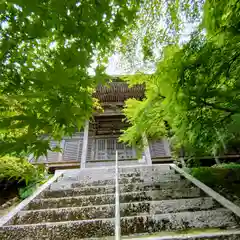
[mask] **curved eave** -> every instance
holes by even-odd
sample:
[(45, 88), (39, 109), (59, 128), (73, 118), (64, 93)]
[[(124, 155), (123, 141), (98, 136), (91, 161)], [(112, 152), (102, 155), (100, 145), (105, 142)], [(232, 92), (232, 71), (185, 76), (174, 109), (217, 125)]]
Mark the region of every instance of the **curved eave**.
[(107, 102), (123, 102), (129, 98), (143, 99), (144, 95), (145, 89), (144, 85), (136, 85), (130, 88), (127, 83), (123, 82), (112, 82), (107, 85), (99, 85), (97, 88), (95, 94), (94, 92), (94, 97), (98, 98), (102, 103)]

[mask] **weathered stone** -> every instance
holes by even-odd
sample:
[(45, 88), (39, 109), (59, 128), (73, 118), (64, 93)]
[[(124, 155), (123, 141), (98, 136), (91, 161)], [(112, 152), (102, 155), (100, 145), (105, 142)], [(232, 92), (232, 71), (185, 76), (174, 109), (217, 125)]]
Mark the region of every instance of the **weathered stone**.
[[(104, 194), (115, 193), (115, 185), (101, 185), (99, 186), (90, 186), (78, 188), (70, 188), (70, 186), (67, 190), (66, 188), (55, 190), (49, 190), (44, 192), (41, 196), (42, 198), (53, 197), (77, 196), (80, 195), (91, 195)], [(145, 183), (133, 184), (120, 184), (120, 193), (127, 192), (147, 191), (150, 190), (171, 189), (178, 189), (189, 188), (191, 185), (189, 181), (185, 180), (180, 180), (182, 181), (175, 181), (165, 182), (158, 184)], [(77, 186), (79, 185), (75, 185), (73, 186)]]
[[(45, 222), (53, 222), (73, 220), (98, 219), (96, 218), (113, 218), (115, 215), (115, 204), (110, 204), (108, 205), (93, 206), (83, 207), (75, 207), (63, 208), (49, 209), (35, 210), (23, 211), (18, 214), (12, 221), (8, 223), (9, 225), (16, 224), (29, 224)], [(208, 210), (216, 208), (220, 206), (211, 198), (205, 197), (207, 198), (178, 199), (158, 201), (149, 201), (128, 203), (124, 203), (120, 204), (120, 214), (122, 217), (127, 216), (137, 216), (142, 215), (168, 213), (185, 211), (189, 211)]]
[[(111, 168), (115, 166), (115, 162), (113, 161), (106, 161), (98, 162), (94, 161), (90, 161), (86, 163), (86, 167), (90, 169), (92, 168), (94, 169), (98, 167), (111, 167)], [(123, 167), (134, 166), (139, 166), (139, 164), (142, 164), (137, 160), (125, 160), (123, 161), (119, 161), (119, 166)], [(144, 163), (140, 166), (144, 166), (145, 163)]]
[[(178, 230), (182, 230), (192, 228), (204, 228), (211, 227), (232, 228), (237, 225), (235, 218), (231, 212), (223, 209), (218, 209), (218, 210), (192, 212), (184, 212), (171, 214), (151, 215), (143, 216), (127, 217), (121, 218), (121, 234), (124, 235), (165, 231)], [(99, 219), (97, 220), (92, 220), (72, 221), (57, 223), (51, 223), (9, 226), (2, 227), (0, 234), (0, 239), (9, 240), (36, 239), (42, 240), (69, 239), (69, 240), (83, 238), (87, 238), (102, 237), (114, 235), (114, 219)]]
[[(113, 204), (115, 201), (115, 194), (105, 194), (101, 195), (77, 196), (72, 197), (50, 198), (44, 198), (36, 199), (29, 204), (28, 209), (37, 209), (67, 207), (76, 207), (92, 205), (96, 205)], [(191, 187), (183, 189), (166, 189), (137, 192), (126, 192), (120, 194), (120, 202), (123, 203), (130, 202), (149, 201), (169, 199), (182, 198), (190, 198), (199, 197), (204, 195), (198, 188), (194, 187)]]
[(147, 216), (127, 217), (121, 219), (121, 230), (123, 235), (128, 235), (134, 233), (155, 232), (177, 230), (181, 230), (195, 228), (209, 228), (218, 227), (225, 228), (234, 227), (238, 225), (235, 221), (235, 216), (230, 212), (226, 210), (222, 209), (223, 210), (218, 209), (216, 210), (207, 211), (185, 212), (170, 214), (164, 214)]
[[(174, 170), (170, 169), (169, 164), (160, 164), (162, 165), (142, 166), (123, 166), (119, 167), (119, 172), (120, 174), (125, 173), (140, 173), (138, 172), (144, 173), (146, 172), (152, 175), (155, 171), (156, 172), (161, 175), (172, 173), (170, 174), (174, 174)], [(102, 175), (108, 175), (112, 174), (112, 177), (115, 173), (115, 166), (113, 167), (107, 167), (99, 169), (100, 168), (91, 169), (87, 168), (83, 169), (78, 169), (70, 170), (66, 171), (63, 177), (64, 178), (75, 177), (77, 176), (81, 178), (83, 177), (87, 177), (91, 178), (93, 176)]]
[[(137, 177), (125, 177), (119, 178), (119, 184), (142, 183), (146, 183), (145, 182), (153, 184), (164, 182), (175, 181), (179, 181), (180, 179), (180, 175), (174, 174), (176, 175), (172, 175), (168, 174), (170, 175), (159, 175), (153, 176), (149, 175), (144, 177), (135, 176)], [(114, 185), (115, 183), (115, 179), (113, 178), (107, 179), (102, 177), (102, 179), (100, 180), (92, 180), (94, 179), (88, 180), (90, 179), (83, 180), (73, 179), (73, 180), (77, 182), (71, 186), (76, 187), (92, 186), (107, 185)]]
[[(70, 188), (72, 184), (76, 187), (95, 186), (103, 185), (101, 186), (110, 185), (114, 185), (115, 183), (114, 179), (115, 179), (115, 168), (104, 168), (100, 170), (98, 169), (92, 169), (72, 170), (66, 171), (64, 175), (57, 182), (52, 184), (51, 188), (52, 190), (65, 189)], [(155, 167), (151, 166), (137, 167), (136, 168), (130, 167), (119, 168), (120, 179), (120, 183), (124, 184), (131, 183), (135, 183), (146, 182), (153, 184), (174, 181), (179, 181), (180, 177), (179, 175), (175, 174), (173, 170), (170, 170), (169, 166), (165, 166), (161, 167)]]
[[(125, 173), (147, 172), (150, 173), (157, 172), (162, 175), (166, 173), (174, 173), (174, 170), (170, 169), (169, 165), (156, 165), (148, 166), (144, 165), (146, 166), (131, 166), (119, 167), (119, 172), (120, 174)], [(62, 178), (74, 176), (73, 177), (77, 176), (82, 177), (89, 177), (97, 175), (99, 175), (100, 172), (105, 175), (110, 174), (115, 174), (115, 166), (113, 167), (109, 167), (98, 169), (100, 168), (90, 169), (87, 168), (83, 169), (77, 169), (67, 170)]]
[(35, 210), (23, 211), (18, 214), (12, 221), (8, 223), (8, 225), (25, 224), (43, 223), (48, 222), (72, 221), (79, 220), (86, 220), (106, 218), (113, 218), (115, 214), (115, 206), (116, 205), (113, 204), (109, 205), (105, 205), (86, 207), (75, 207), (48, 209)]
[(204, 198), (200, 198), (180, 199), (169, 200), (155, 201), (147, 201), (136, 203), (131, 203), (121, 204), (121, 216), (133, 216), (145, 214), (150, 214), (152, 215), (156, 214), (171, 213), (185, 211), (192, 211), (207, 210), (214, 209), (221, 206), (217, 203), (211, 198), (207, 197)]
[[(92, 171), (88, 169), (88, 170), (83, 171), (79, 170), (80, 171), (69, 172), (65, 174), (62, 178), (63, 181), (76, 181), (74, 180), (81, 181), (93, 181), (107, 179), (113, 179), (115, 175), (115, 169), (103, 169), (96, 171)], [(163, 178), (168, 176), (169, 175), (173, 177), (177, 177), (177, 174), (174, 174), (174, 170), (157, 168), (155, 167), (148, 168), (144, 167), (145, 168), (138, 168), (134, 169), (128, 168), (119, 168), (119, 174), (120, 178), (133, 177), (143, 177), (143, 178), (151, 176), (152, 177), (158, 177)]]
[[(221, 232), (220, 230), (212, 233), (210, 233), (205, 232), (198, 234), (176, 234), (172, 235), (172, 234), (165, 236), (157, 236), (157, 234), (153, 237), (147, 236), (145, 237), (141, 235), (141, 239), (144, 240), (204, 240), (239, 240), (240, 238), (240, 232), (239, 230), (229, 231), (222, 230)], [(130, 240), (137, 240), (139, 239), (139, 235), (138, 238), (136, 235), (136, 238), (127, 238)]]
[(109, 236), (114, 235), (114, 223), (113, 219), (109, 220), (104, 220), (101, 219), (97, 220), (73, 221), (64, 222), (60, 223), (50, 223), (31, 225), (22, 225), (10, 226), (2, 227), (0, 234), (0, 239), (9, 240), (31, 240), (35, 239), (42, 240), (67, 240), (65, 239), (71, 240), (76, 239), (98, 237)]
[[(52, 184), (49, 189), (30, 202), (24, 211), (19, 212), (17, 216), (9, 221), (4, 227), (0, 228), (0, 239), (7, 240), (31, 240), (35, 239), (44, 240), (78, 240), (83, 238), (88, 239), (114, 239), (115, 221), (115, 168), (103, 168), (96, 169), (67, 170), (59, 180)], [(206, 196), (200, 189), (190, 184), (188, 180), (182, 178), (169, 169), (168, 165), (162, 166), (141, 166), (119, 167), (120, 179), (120, 204), (121, 226), (122, 235), (128, 236), (143, 235), (166, 231), (169, 232), (181, 230), (213, 228), (237, 228), (239, 221), (230, 211), (223, 208), (211, 198)], [(240, 234), (228, 236), (225, 238), (199, 238), (181, 238), (178, 233), (179, 238), (174, 238), (181, 240), (190, 239), (194, 240), (207, 239), (236, 240)]]
[(77, 207), (94, 205), (98, 205), (113, 204), (115, 200), (115, 196), (112, 194), (108, 194), (110, 195), (99, 195), (81, 196), (71, 197), (57, 198), (37, 199), (36, 199), (29, 204), (27, 209), (43, 209), (56, 208), (73, 207)]

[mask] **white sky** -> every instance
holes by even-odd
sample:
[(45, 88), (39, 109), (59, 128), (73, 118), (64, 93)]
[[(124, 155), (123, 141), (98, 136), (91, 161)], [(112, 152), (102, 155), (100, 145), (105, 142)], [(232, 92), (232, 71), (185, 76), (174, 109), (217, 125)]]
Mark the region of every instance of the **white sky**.
[[(124, 62), (122, 62), (121, 55), (120, 53), (116, 53), (109, 57), (108, 67), (107, 65), (106, 72), (109, 75), (117, 76), (115, 75), (133, 74), (137, 71), (149, 72), (154, 72), (155, 67), (155, 63), (153, 62), (148, 64), (148, 66), (144, 65), (144, 63), (142, 62), (138, 62), (137, 66), (134, 66), (137, 68), (130, 70), (132, 71), (126, 71), (124, 68)], [(190, 34), (195, 30), (199, 23), (197, 22), (195, 23), (188, 23), (184, 26), (179, 42), (180, 46), (181, 45), (189, 41), (190, 39)], [(138, 56), (138, 60), (140, 60), (142, 58)], [(153, 69), (151, 70), (148, 69)]]

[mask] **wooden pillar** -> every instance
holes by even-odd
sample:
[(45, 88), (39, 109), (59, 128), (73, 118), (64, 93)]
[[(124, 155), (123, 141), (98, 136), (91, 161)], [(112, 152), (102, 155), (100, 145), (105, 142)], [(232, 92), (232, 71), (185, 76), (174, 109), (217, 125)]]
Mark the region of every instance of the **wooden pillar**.
[(89, 126), (89, 122), (90, 121), (86, 120), (84, 130), (83, 145), (82, 149), (81, 164), (81, 168), (85, 168), (86, 166), (87, 151), (88, 143), (88, 136)]
[(147, 165), (152, 165), (152, 162), (150, 150), (147, 137), (145, 133), (143, 133), (142, 136), (142, 138), (144, 146), (144, 151)]
[(58, 153), (58, 161), (62, 161), (63, 159), (64, 148), (65, 144), (65, 140), (62, 140), (60, 143), (60, 147), (62, 150), (62, 151)]
[(181, 146), (180, 153), (180, 161), (183, 169), (184, 168), (186, 167), (185, 158), (185, 151), (183, 146)]
[[(82, 139), (80, 138), (78, 141), (77, 148), (77, 152), (76, 161), (78, 161), (78, 159), (81, 163), (81, 158), (79, 159), (80, 152), (82, 152), (82, 148), (81, 150), (80, 147), (82, 143)], [(82, 147), (83, 147), (83, 146), (82, 145)], [(82, 156), (81, 155), (81, 157), (82, 157)]]
[(214, 158), (217, 165), (218, 163), (218, 165), (222, 163), (220, 161), (218, 157), (219, 156), (214, 156)]
[(165, 138), (163, 139), (164, 149), (166, 156), (171, 156), (171, 152), (169, 143), (167, 139), (168, 138)]
[(34, 154), (32, 152), (28, 157), (28, 162), (31, 162), (32, 159), (34, 159)]

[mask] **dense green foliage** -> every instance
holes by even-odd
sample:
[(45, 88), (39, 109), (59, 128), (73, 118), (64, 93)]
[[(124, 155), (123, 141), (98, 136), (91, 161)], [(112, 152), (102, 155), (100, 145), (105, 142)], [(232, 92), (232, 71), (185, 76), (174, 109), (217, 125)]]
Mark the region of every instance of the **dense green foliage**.
[(19, 196), (22, 200), (29, 196), (35, 191), (37, 187), (45, 182), (50, 177), (46, 173), (44, 166), (34, 166), (25, 159), (24, 158), (20, 158), (7, 156), (4, 156), (0, 158), (0, 182), (4, 181), (7, 182), (14, 182), (21, 187), (19, 187)]
[(218, 168), (229, 169), (240, 169), (240, 164), (238, 163), (225, 163), (223, 164), (217, 164), (212, 167)]
[(163, 48), (168, 45), (177, 44), (182, 36), (187, 34), (187, 28), (190, 26), (194, 27), (201, 19), (201, 11), (204, 1), (205, 0), (172, 0), (168, 1), (156, 0), (148, 1), (150, 0), (143, 0), (138, 13), (138, 20), (130, 29), (124, 37), (124, 41), (119, 44), (120, 46), (121, 70), (128, 73), (138, 71), (152, 71), (153, 63), (160, 59), (162, 55), (161, 53)]
[[(80, 1), (76, 0), (65, 1), (53, 0), (13, 0), (0, 2), (0, 63), (1, 67), (0, 80), (0, 102), (1, 108), (0, 119), (0, 154), (14, 153), (18, 154), (22, 152), (27, 153), (32, 152), (38, 156), (47, 152), (50, 138), (60, 140), (63, 135), (70, 135), (77, 129), (81, 128), (85, 120), (90, 118), (97, 103), (92, 94), (98, 83), (103, 83), (106, 78), (104, 72), (108, 56), (120, 47), (125, 54), (136, 51), (136, 39), (141, 39), (142, 52), (147, 56), (151, 55), (152, 50), (149, 48), (151, 40), (150, 36), (157, 31), (165, 39), (169, 38), (174, 39), (179, 33), (182, 20), (179, 13), (185, 12), (193, 19), (197, 19), (198, 5), (196, 0), (190, 5), (188, 0), (184, 1), (174, 0), (165, 3), (160, 0), (149, 1), (145, 0), (93, 0)], [(39, 137), (48, 135), (49, 139)], [(94, 76), (90, 75), (91, 71)]]
[(239, 176), (240, 168), (240, 164), (236, 164), (232, 163), (233, 164), (220, 164), (216, 166), (210, 167), (202, 167), (194, 168), (190, 169), (191, 174), (196, 178), (203, 182), (209, 186), (211, 186), (217, 184), (221, 185), (226, 184), (227, 181), (229, 184), (238, 183), (240, 182), (240, 174)]
[[(36, 156), (46, 153), (49, 146), (49, 140), (39, 138), (46, 135), (59, 141), (63, 135), (69, 135), (81, 128), (85, 120), (90, 117), (97, 102), (91, 97), (96, 85), (106, 79), (104, 72), (104, 64), (113, 47), (114, 40), (121, 37), (124, 31), (133, 21), (139, 8), (140, 1), (136, 0), (116, 1), (112, 0), (98, 1), (87, 0), (83, 1), (73, 0), (69, 1), (49, 0), (40, 1), (36, 0), (13, 0), (9, 1), (1, 1), (0, 6), (0, 91), (0, 154), (27, 152), (33, 152)], [(92, 70), (95, 76), (90, 76), (89, 71), (93, 62), (97, 66)]]
[(20, 198), (20, 199), (24, 199), (28, 197), (33, 194), (36, 189), (47, 181), (53, 175), (47, 175), (43, 173), (42, 173), (37, 176), (39, 177), (34, 179), (25, 186), (18, 189), (18, 194)]
[[(85, 120), (90, 118), (94, 110), (98, 105), (92, 94), (97, 84), (104, 82), (107, 78), (104, 72), (108, 58), (114, 51), (119, 50), (123, 52), (126, 62), (136, 51), (140, 44), (140, 52), (144, 55), (144, 59), (154, 59), (153, 49), (162, 44), (177, 42), (185, 20), (192, 21), (199, 19), (199, 10), (203, 1), (175, 0), (167, 1), (156, 0), (152, 1), (144, 0), (88, 0), (84, 1), (74, 0), (65, 1), (61, 0), (9, 0), (0, 3), (0, 65), (1, 69), (0, 78), (0, 155), (26, 153), (33, 153), (37, 156), (48, 153), (50, 139), (60, 140), (63, 135), (70, 135), (77, 129), (81, 129)], [(180, 18), (183, 13), (184, 19)], [(59, 150), (58, 146), (55, 150)]]
[[(128, 68), (137, 65), (147, 65), (157, 61), (155, 73), (150, 75), (137, 75), (127, 78), (130, 84), (143, 83), (146, 87), (146, 97), (143, 101), (127, 100), (124, 112), (131, 125), (120, 139), (129, 144), (142, 148), (141, 134), (144, 130), (149, 138), (158, 138), (164, 135), (170, 138), (176, 150), (184, 146), (188, 154), (210, 153), (214, 155), (224, 151), (229, 143), (239, 138), (240, 115), (239, 104), (239, 72), (240, 38), (239, 33), (240, 5), (237, 0), (223, 1), (172, 0), (168, 1), (126, 0), (122, 1), (114, 0), (59, 1), (55, 0), (11, 0), (0, 3), (0, 61), (1, 67), (0, 80), (0, 155), (33, 153), (37, 156), (48, 153), (50, 139), (60, 140), (63, 135), (70, 135), (77, 129), (81, 129), (85, 120), (90, 118), (98, 103), (92, 96), (97, 84), (104, 83), (107, 77), (104, 73), (108, 57), (116, 51), (120, 51)], [(187, 27), (195, 30), (189, 41), (182, 41)]]
[(207, 0), (204, 5), (202, 21), (197, 31), (193, 33), (190, 40), (186, 43), (182, 45), (175, 44), (167, 46), (164, 50), (163, 58), (157, 64), (157, 69), (154, 74), (129, 77), (126, 80), (131, 84), (140, 83), (144, 83), (147, 89), (146, 98), (142, 101), (132, 100), (127, 100), (124, 112), (132, 127), (126, 130), (120, 140), (133, 145), (137, 145), (140, 140), (138, 132), (145, 131), (150, 138), (156, 137), (160, 137), (164, 135), (170, 138), (173, 146), (176, 150), (184, 146), (187, 153), (192, 155), (209, 154), (215, 155), (226, 150), (228, 143), (239, 138), (240, 114), (239, 106), (240, 102), (239, 94), (240, 90), (240, 37), (239, 33), (240, 27), (239, 9), (240, 5), (238, 1), (234, 0), (230, 1), (215, 1)]
[(232, 201), (239, 206), (240, 202), (240, 191), (239, 187), (240, 179), (240, 164), (232, 163), (229, 164), (218, 164), (217, 166), (209, 167), (202, 167), (189, 169), (191, 174), (196, 178), (216, 191), (228, 199)]
[(25, 184), (30, 184), (28, 183), (33, 182), (41, 178), (44, 173), (44, 168), (40, 166), (41, 167), (36, 167), (34, 166), (25, 159), (23, 158), (19, 158), (7, 156), (5, 156), (0, 158), (0, 179), (3, 180), (15, 180), (21, 182), (25, 182)]

